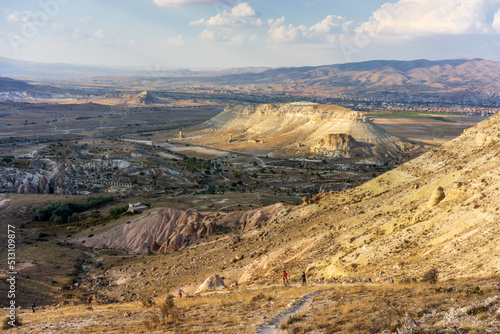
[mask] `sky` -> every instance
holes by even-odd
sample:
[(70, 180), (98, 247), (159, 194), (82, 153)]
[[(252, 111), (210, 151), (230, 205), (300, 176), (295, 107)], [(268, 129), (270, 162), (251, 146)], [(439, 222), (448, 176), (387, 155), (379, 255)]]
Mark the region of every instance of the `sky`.
[(413, 60), (423, 59), (481, 58), (500, 61), (500, 0), (303, 0), (35, 0), (0, 0), (0, 57), (52, 63), (56, 62), (161, 68), (216, 69), (253, 66), (310, 66), (380, 59)]

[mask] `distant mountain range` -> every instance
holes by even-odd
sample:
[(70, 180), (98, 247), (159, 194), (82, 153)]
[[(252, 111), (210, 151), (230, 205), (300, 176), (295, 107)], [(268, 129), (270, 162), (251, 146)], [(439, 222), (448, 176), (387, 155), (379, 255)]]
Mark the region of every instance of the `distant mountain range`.
[(317, 66), (272, 68), (262, 67), (251, 67), (204, 71), (180, 70), (163, 70), (134, 67), (115, 67), (63, 64), (49, 64), (14, 60), (0, 57), (0, 76), (28, 79), (61, 79), (70, 81), (81, 78), (104, 77), (118, 75), (122, 78), (146, 78), (148, 82), (169, 83), (196, 82), (203, 84), (234, 85), (262, 85), (277, 84), (307, 87), (318, 90), (335, 88), (380, 89), (379, 87), (416, 87), (421, 91), (433, 92), (435, 90), (443, 91), (480, 90), (484, 92), (500, 93), (500, 62), (481, 59), (458, 59), (431, 61), (425, 59), (409, 61), (383, 60), (375, 60), (362, 62)]
[(439, 89), (467, 89), (486, 88), (500, 93), (500, 62), (478, 59), (455, 59), (438, 61), (420, 60), (408, 61), (378, 60), (354, 63), (307, 67), (278, 68), (256, 73), (249, 73), (241, 75), (224, 75), (217, 78), (217, 82), (224, 84), (262, 84), (266, 83), (275, 84), (279, 83), (304, 85), (322, 87), (359, 87), (382, 86), (426, 86)]
[(94, 65), (78, 64), (56, 63), (44, 63), (38, 62), (17, 60), (3, 57), (0, 57), (0, 76), (27, 79), (65, 79), (69, 80), (84, 77), (94, 77), (116, 75), (126, 75), (150, 77), (169, 76), (177, 77), (208, 76), (217, 76), (233, 74), (256, 73), (271, 69), (270, 67), (253, 67), (233, 68), (221, 70), (207, 70), (199, 71), (187, 69), (179, 69), (142, 66), (116, 66)]

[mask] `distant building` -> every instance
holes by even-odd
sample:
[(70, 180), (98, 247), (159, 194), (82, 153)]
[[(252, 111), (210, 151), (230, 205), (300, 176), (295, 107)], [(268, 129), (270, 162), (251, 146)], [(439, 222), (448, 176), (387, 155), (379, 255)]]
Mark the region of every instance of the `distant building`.
[(136, 203), (129, 203), (129, 205), (128, 212), (137, 213), (141, 213), (149, 209), (149, 207), (138, 202)]

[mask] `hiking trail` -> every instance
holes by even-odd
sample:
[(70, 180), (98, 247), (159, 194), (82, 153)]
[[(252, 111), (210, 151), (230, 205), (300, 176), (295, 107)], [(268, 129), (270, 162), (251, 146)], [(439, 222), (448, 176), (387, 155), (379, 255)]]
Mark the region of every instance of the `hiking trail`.
[(280, 312), (272, 318), (267, 320), (256, 327), (255, 334), (275, 334), (279, 333), (281, 324), (286, 321), (289, 317), (294, 315), (305, 310), (311, 303), (313, 298), (321, 292), (325, 291), (325, 289), (321, 289), (302, 296), (298, 301), (294, 302), (291, 307)]

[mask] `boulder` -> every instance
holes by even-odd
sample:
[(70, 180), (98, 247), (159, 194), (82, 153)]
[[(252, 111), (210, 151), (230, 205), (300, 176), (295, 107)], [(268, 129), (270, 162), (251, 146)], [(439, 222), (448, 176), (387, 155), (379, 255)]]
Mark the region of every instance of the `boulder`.
[(445, 197), (444, 189), (443, 188), (439, 186), (433, 192), (428, 203), (428, 207), (432, 207), (438, 205)]
[(198, 288), (195, 293), (195, 294), (200, 293), (205, 291), (216, 290), (224, 289), (225, 287), (223, 279), (218, 275), (214, 274), (208, 277)]

